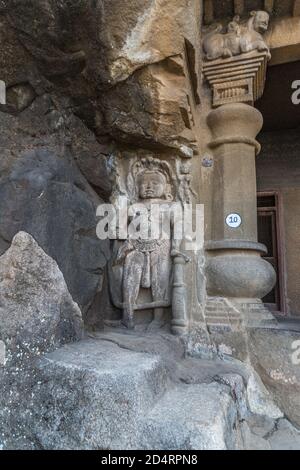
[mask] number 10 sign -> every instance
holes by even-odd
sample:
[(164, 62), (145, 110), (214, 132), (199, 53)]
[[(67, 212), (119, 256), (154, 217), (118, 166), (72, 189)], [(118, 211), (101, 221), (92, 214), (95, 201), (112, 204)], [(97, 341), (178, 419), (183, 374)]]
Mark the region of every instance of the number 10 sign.
[(226, 218), (226, 224), (231, 228), (236, 228), (240, 227), (241, 223), (242, 223), (242, 219), (240, 215), (235, 213), (231, 214), (229, 214)]

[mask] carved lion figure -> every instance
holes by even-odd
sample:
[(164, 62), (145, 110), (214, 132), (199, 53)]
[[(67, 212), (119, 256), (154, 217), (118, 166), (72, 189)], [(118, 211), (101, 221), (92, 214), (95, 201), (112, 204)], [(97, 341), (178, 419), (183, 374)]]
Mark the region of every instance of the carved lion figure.
[(237, 16), (230, 22), (227, 28), (227, 32), (223, 34), (221, 25), (217, 25), (214, 30), (207, 34), (203, 42), (203, 46), (207, 61), (208, 60), (215, 60), (219, 58), (226, 58), (255, 50), (261, 51), (268, 51), (269, 58), (271, 57), (269, 49), (263, 38), (263, 34), (267, 31), (269, 24), (269, 14), (264, 11), (251, 11), (250, 18), (245, 25), (240, 23), (240, 18)]

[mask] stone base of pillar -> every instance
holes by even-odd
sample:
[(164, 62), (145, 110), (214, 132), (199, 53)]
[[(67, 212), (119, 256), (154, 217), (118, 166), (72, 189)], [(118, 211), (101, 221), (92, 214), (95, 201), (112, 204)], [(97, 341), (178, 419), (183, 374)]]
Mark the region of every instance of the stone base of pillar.
[(238, 298), (261, 299), (271, 291), (276, 282), (276, 274), (271, 264), (261, 258), (261, 254), (265, 251), (265, 247), (259, 243), (235, 240), (223, 240), (208, 243), (206, 248), (209, 255), (206, 265), (207, 287), (208, 295), (213, 296), (229, 298)]

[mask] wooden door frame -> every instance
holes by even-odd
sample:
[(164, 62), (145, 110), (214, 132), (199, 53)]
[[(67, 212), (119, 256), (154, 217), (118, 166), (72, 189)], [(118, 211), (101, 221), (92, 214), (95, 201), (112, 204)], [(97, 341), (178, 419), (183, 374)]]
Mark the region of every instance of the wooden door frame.
[(287, 294), (286, 281), (286, 270), (285, 247), (285, 233), (284, 229), (283, 208), (283, 203), (281, 191), (271, 190), (263, 191), (257, 191), (257, 197), (269, 197), (267, 196), (275, 197), (275, 207), (259, 207), (256, 211), (275, 211), (276, 217), (277, 239), (277, 249), (278, 271), (279, 295), (279, 303), (280, 311), (275, 313), (277, 313), (285, 316), (288, 315)]

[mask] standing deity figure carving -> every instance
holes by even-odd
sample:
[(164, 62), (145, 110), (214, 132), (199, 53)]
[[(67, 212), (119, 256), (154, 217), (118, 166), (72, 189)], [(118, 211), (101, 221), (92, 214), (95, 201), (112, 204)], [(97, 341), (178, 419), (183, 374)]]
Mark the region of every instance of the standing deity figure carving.
[(242, 24), (239, 16), (235, 16), (228, 26), (226, 33), (222, 33), (222, 25), (216, 25), (213, 31), (209, 32), (204, 39), (203, 44), (206, 60), (216, 60), (220, 58), (227, 58), (256, 50), (260, 52), (268, 51), (270, 59), (270, 53), (269, 48), (262, 35), (268, 30), (270, 17), (268, 13), (264, 11), (252, 11), (249, 19), (246, 24)]
[[(187, 257), (179, 251), (181, 240), (175, 240), (174, 233), (174, 225), (173, 202), (172, 185), (174, 178), (169, 164), (159, 159), (148, 157), (137, 161), (132, 165), (128, 179), (129, 192), (134, 194), (133, 201), (143, 207), (145, 211), (141, 219), (141, 213), (135, 213), (128, 218), (128, 226), (138, 227), (139, 231), (132, 234), (129, 229), (127, 239), (123, 241), (117, 240), (118, 247), (111, 270), (121, 270), (121, 303), (116, 297), (116, 291), (111, 287), (111, 294), (114, 305), (122, 309), (122, 324), (129, 329), (134, 329), (134, 311), (139, 310), (152, 310), (154, 314), (151, 328), (156, 328), (163, 325), (165, 308), (172, 307), (172, 282), (173, 268), (176, 258), (181, 257), (186, 263)], [(144, 303), (138, 300), (141, 289), (149, 289), (152, 298), (151, 302)], [(159, 213), (155, 212), (159, 231), (153, 236), (151, 225), (154, 205), (159, 209)], [(145, 220), (146, 213), (147, 233), (140, 229), (141, 220)], [(109, 284), (113, 284), (112, 278)]]

